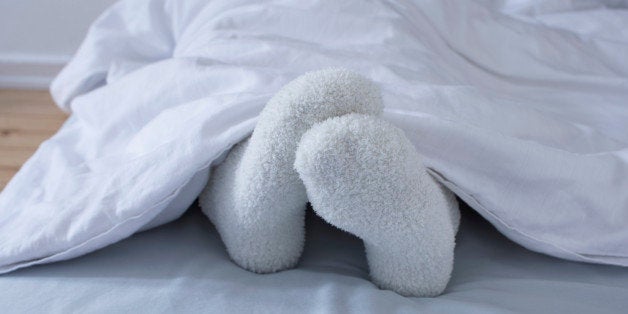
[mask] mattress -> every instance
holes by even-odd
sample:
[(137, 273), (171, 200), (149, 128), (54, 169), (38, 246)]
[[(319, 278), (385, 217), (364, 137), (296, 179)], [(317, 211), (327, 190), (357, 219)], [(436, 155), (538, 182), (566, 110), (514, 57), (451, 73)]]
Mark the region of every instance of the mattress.
[(18, 270), (0, 277), (0, 305), (5, 313), (41, 312), (68, 313), (177, 312), (250, 313), (262, 310), (275, 313), (381, 313), (402, 312), (461, 313), (542, 312), (553, 313), (619, 313), (628, 308), (628, 268), (570, 262), (528, 251), (507, 239), (469, 208), (464, 207), (456, 254), (456, 262), (452, 279), (444, 294), (435, 298), (406, 298), (389, 291), (379, 290), (369, 280), (363, 245), (360, 240), (329, 225), (309, 211), (307, 217), (307, 242), (304, 254), (297, 268), (273, 274), (259, 275), (245, 271), (231, 262), (215, 229), (196, 207), (192, 207), (183, 217), (164, 226), (140, 233), (102, 250), (72, 260)]

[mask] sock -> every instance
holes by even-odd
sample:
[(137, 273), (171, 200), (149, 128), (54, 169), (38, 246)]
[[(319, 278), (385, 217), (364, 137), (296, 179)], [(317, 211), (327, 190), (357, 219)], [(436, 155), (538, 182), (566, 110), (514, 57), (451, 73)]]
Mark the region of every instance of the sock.
[(376, 117), (356, 114), (350, 114), (329, 119), (312, 127), (303, 137), (297, 149), (295, 166), (306, 188), (309, 199), (316, 213), (331, 224), (359, 237), (364, 241), (371, 277), (374, 283), (384, 289), (389, 289), (406, 296), (436, 296), (444, 290), (449, 280), (453, 266), (455, 239), (460, 216), (455, 196), (429, 175), (423, 165), (420, 156), (401, 130)]
[(260, 273), (273, 272), (292, 267), (297, 263), (304, 245), (304, 217), (307, 200), (304, 186), (293, 167), (297, 145), (303, 134), (314, 124), (335, 116), (351, 113), (380, 114), (383, 108), (379, 88), (368, 79), (347, 70), (329, 69), (305, 74), (283, 87), (269, 102), (262, 112), (252, 136), (232, 149), (225, 161), (213, 170), (207, 186), (200, 196), (199, 202), (203, 211), (215, 225), (232, 259), (243, 268)]

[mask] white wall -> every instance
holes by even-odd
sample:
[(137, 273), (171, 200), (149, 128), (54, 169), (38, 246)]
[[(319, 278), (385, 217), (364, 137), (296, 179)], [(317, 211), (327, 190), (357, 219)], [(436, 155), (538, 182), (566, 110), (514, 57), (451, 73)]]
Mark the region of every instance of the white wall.
[(105, 8), (112, 4), (116, 0), (0, 0), (0, 87), (35, 88), (46, 88), (54, 76), (69, 59), (78, 47), (90, 24)]

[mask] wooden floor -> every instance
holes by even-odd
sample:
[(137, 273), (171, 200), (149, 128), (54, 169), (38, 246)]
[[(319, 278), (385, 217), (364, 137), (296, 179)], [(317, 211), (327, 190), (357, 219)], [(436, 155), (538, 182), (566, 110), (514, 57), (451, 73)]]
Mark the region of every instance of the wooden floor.
[(0, 191), (22, 165), (35, 151), (41, 143), (55, 133), (68, 116), (55, 106), (48, 92), (42, 91), (4, 90), (0, 89)]

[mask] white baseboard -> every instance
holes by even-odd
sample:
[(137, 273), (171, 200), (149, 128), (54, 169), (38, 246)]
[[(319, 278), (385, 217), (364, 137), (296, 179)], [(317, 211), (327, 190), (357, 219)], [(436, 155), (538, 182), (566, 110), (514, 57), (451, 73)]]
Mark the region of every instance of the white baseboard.
[(45, 55), (2, 54), (0, 54), (0, 88), (37, 89), (47, 89), (53, 79), (69, 60), (71, 56)]

